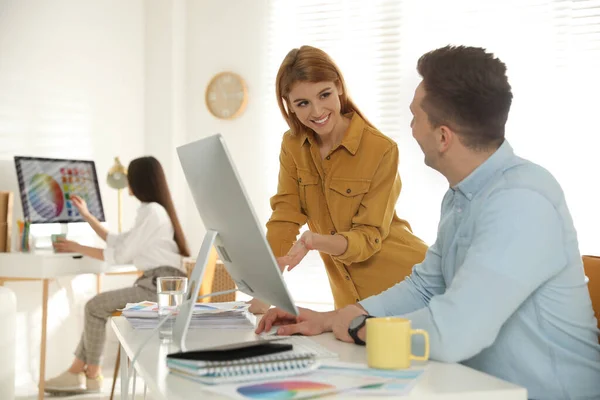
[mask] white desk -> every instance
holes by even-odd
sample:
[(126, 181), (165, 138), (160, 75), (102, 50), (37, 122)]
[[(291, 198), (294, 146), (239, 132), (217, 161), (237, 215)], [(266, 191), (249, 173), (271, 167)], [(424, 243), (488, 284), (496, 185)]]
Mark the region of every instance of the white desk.
[(44, 399), (45, 364), (46, 356), (46, 335), (48, 296), (48, 289), (50, 281), (56, 278), (90, 273), (97, 274), (98, 278), (97, 292), (100, 292), (101, 283), (101, 274), (122, 273), (138, 273), (134, 266), (121, 266), (107, 267), (104, 262), (93, 259), (72, 254), (57, 254), (51, 251), (39, 251), (32, 253), (0, 253), (0, 286), (9, 281), (27, 281), (42, 280), (42, 314), (40, 356), (40, 370), (38, 399)]
[[(435, 400), (527, 400), (527, 394), (525, 389), (459, 364), (447, 364), (435, 362), (429, 362), (423, 376), (407, 398), (412, 399)], [(188, 400), (192, 398), (211, 398), (220, 399), (224, 397), (202, 390), (202, 384), (170, 374), (166, 365), (166, 355), (177, 350), (168, 345), (161, 344), (156, 334), (149, 342), (136, 362), (135, 369), (142, 378), (150, 391), (153, 399), (168, 400)], [(243, 330), (211, 329), (201, 330), (195, 329), (188, 332), (187, 345), (188, 349), (207, 347), (255, 339), (256, 337), (252, 330)], [(132, 358), (149, 331), (135, 331), (124, 317), (111, 318), (111, 325), (121, 345), (121, 365), (127, 365), (127, 358)], [(312, 338), (317, 342), (340, 355), (340, 361), (362, 363), (366, 362), (366, 352), (364, 347), (337, 341), (332, 334), (325, 334)], [(128, 389), (123, 384), (127, 379), (127, 368), (121, 368), (122, 393), (127, 393)], [(381, 395), (373, 399), (382, 400)]]
[(55, 253), (51, 251), (39, 251), (32, 253), (21, 253), (17, 252), (7, 253), (0, 253), (0, 278), (5, 281), (18, 279), (21, 280), (34, 280), (51, 279), (60, 277), (91, 273), (97, 274), (104, 273), (120, 273), (130, 271), (138, 271), (132, 266), (108, 266), (102, 261), (97, 260), (79, 255), (68, 253)]

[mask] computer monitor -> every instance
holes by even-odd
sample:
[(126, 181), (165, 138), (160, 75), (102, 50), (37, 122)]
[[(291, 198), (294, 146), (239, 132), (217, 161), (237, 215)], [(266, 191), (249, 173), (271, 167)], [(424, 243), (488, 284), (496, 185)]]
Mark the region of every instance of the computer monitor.
[(81, 222), (85, 221), (71, 202), (71, 195), (78, 195), (86, 201), (90, 213), (103, 222), (105, 218), (94, 161), (43, 158), (15, 156), (14, 158), (24, 218), (33, 223), (60, 223)]
[(207, 232), (190, 281), (187, 304), (182, 305), (173, 330), (174, 338), (179, 334), (184, 334), (188, 326), (179, 324), (191, 316), (192, 308), (190, 304), (196, 300), (206, 261), (213, 243), (228, 272), (240, 291), (276, 306), (298, 316), (298, 311), (291, 297), (270, 247), (224, 141), (220, 133), (177, 148), (179, 159), (197, 208)]

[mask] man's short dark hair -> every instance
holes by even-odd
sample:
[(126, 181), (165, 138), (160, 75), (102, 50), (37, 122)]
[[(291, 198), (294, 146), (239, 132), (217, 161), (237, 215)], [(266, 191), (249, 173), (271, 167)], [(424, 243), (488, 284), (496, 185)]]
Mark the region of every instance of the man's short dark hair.
[(426, 113), (431, 124), (435, 127), (446, 125), (459, 134), (459, 138), (464, 145), (474, 149), (487, 149), (499, 147), (504, 140), (505, 128), (512, 100), (511, 87), (507, 80), (505, 64), (483, 48), (460, 46), (447, 46), (424, 54), (418, 61), (417, 70), (422, 77), (426, 94), (421, 105)]

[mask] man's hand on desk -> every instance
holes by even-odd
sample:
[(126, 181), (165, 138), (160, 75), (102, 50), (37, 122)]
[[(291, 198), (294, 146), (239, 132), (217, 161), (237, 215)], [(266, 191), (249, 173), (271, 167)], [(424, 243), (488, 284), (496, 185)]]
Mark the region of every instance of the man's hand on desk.
[(297, 317), (278, 308), (272, 308), (262, 318), (256, 330), (257, 334), (263, 332), (269, 332), (273, 326), (282, 326), (278, 329), (277, 334), (283, 336), (287, 336), (295, 334), (299, 334), (307, 336), (311, 336), (320, 334), (324, 332), (328, 332), (332, 330), (331, 324), (333, 315), (336, 311), (322, 313), (302, 308), (298, 308), (300, 313)]
[[(281, 326), (276, 333), (281, 336), (286, 336), (296, 334), (301, 334), (307, 336), (318, 335), (325, 332), (333, 332), (337, 339), (345, 342), (354, 343), (348, 332), (351, 321), (358, 316), (368, 314), (359, 304), (351, 305), (339, 310), (328, 312), (318, 312), (308, 309), (298, 308), (301, 314), (297, 317), (278, 308), (272, 308), (265, 314), (259, 323), (255, 333), (269, 332), (273, 326)], [(364, 342), (367, 337), (364, 326), (357, 334)]]
[(58, 238), (56, 242), (54, 244), (54, 248), (55, 248), (57, 252), (64, 253), (81, 253), (81, 245), (76, 242), (64, 239), (65, 238)]

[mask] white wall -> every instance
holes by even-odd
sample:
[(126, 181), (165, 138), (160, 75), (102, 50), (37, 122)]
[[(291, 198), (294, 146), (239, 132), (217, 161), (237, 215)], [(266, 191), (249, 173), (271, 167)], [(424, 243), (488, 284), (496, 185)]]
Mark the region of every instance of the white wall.
[[(142, 0), (124, 2), (116, 0), (90, 1), (57, 0), (51, 2), (24, 0), (0, 0), (0, 159), (9, 160), (14, 154), (59, 157), (87, 158), (95, 160), (101, 183), (101, 190), (108, 222), (111, 227), (116, 227), (116, 193), (105, 184), (105, 175), (117, 154), (125, 164), (144, 152), (144, 9)], [(61, 372), (72, 359), (72, 353), (81, 335), (83, 305), (95, 292), (95, 276), (82, 276), (74, 279), (65, 278), (51, 284), (50, 292), (47, 372), (48, 376)], [(38, 376), (41, 303), (41, 284), (24, 282), (5, 284), (17, 293), (18, 308), (17, 381), (21, 383), (36, 381)], [(126, 197), (124, 203), (124, 226), (131, 225), (137, 204), (133, 199)], [(131, 284), (131, 278), (105, 278), (106, 288)]]
[[(265, 149), (266, 131), (263, 124), (265, 112), (279, 113), (277, 109), (267, 110), (264, 106), (266, 96), (273, 95), (267, 92), (265, 60), (268, 0), (242, 1), (230, 1), (226, 7), (222, 0), (211, 0), (197, 1), (191, 0), (187, 2), (186, 23), (186, 80), (187, 140), (191, 141), (216, 133), (223, 134), (230, 151), (261, 223), (265, 224), (270, 215), (269, 198), (274, 188), (267, 187), (265, 173), (269, 158), (278, 158), (278, 153), (267, 153)], [(210, 115), (205, 104), (205, 89), (213, 75), (223, 71), (232, 71), (242, 76), (248, 85), (249, 103), (243, 115), (232, 121), (220, 120)], [(191, 197), (186, 189), (186, 215), (185, 228), (193, 253), (199, 249), (204, 231)]]
[[(116, 218), (116, 194), (107, 187), (104, 178), (116, 155), (120, 155), (124, 163), (139, 155), (143, 145), (143, 73), (142, 2), (105, 1), (101, 2), (60, 0), (52, 2), (0, 0), (0, 136), (3, 142), (0, 148), (0, 158), (11, 158), (15, 154), (63, 157), (87, 157), (95, 160), (108, 219), (114, 222)], [(136, 203), (125, 201), (125, 223), (131, 222)], [(62, 140), (53, 140), (58, 133)], [(7, 134), (11, 135), (11, 140), (6, 140)]]
[[(267, 135), (262, 124), (265, 108), (261, 106), (265, 97), (266, 77), (263, 54), (266, 50), (266, 37), (268, 0), (248, 1), (230, 1), (228, 7), (223, 7), (223, 1), (215, 0), (194, 1), (176, 0), (169, 1), (151, 0), (145, 3), (145, 35), (146, 39), (145, 68), (146, 73), (145, 96), (145, 131), (146, 137), (145, 152), (156, 156), (164, 166), (180, 217), (193, 255), (197, 253), (205, 231), (184, 178), (175, 150), (178, 146), (218, 132), (224, 135), (261, 222), (265, 224), (269, 216), (269, 191), (264, 176), (266, 161), (263, 141)], [(205, 104), (205, 88), (214, 75), (225, 70), (236, 72), (246, 80), (249, 92), (249, 103), (245, 112), (233, 121), (220, 120), (210, 115)], [(278, 153), (266, 155), (276, 160)]]
[(186, 143), (186, 89), (185, 84), (186, 0), (149, 0), (144, 2), (145, 14), (144, 36), (145, 40), (145, 56), (144, 60), (145, 74), (145, 153), (152, 155), (160, 160), (165, 171), (179, 217), (185, 228), (186, 214), (186, 200), (187, 186), (176, 153), (176, 146)]

